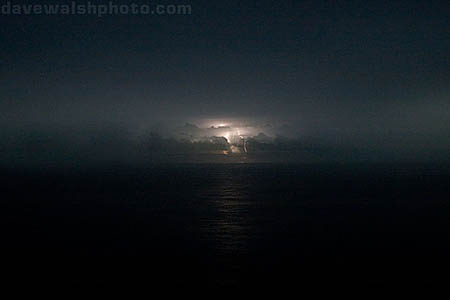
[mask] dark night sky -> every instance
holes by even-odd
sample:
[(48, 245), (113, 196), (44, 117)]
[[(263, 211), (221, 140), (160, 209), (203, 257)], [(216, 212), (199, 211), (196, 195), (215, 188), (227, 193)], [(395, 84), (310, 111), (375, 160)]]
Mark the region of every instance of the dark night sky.
[(128, 128), (143, 126), (157, 120), (175, 120), (213, 118), (267, 119), (296, 124), (309, 134), (350, 143), (379, 144), (414, 147), (420, 143), (447, 153), (450, 146), (448, 134), (450, 129), (450, 3), (445, 1), (172, 1), (192, 5), (193, 15), (181, 16), (32, 16), (0, 16), (0, 110), (2, 127), (48, 126), (96, 124), (100, 127), (107, 122), (121, 124)]

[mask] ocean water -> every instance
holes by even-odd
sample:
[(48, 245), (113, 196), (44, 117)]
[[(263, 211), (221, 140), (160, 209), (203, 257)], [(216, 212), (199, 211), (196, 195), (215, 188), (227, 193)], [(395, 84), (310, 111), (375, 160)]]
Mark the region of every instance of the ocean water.
[(266, 285), (306, 285), (312, 283), (368, 283), (399, 282), (434, 283), (447, 280), (441, 273), (449, 268), (450, 233), (450, 166), (414, 164), (166, 164), (137, 167), (110, 167), (63, 170), (3, 170), (1, 184), (4, 196), (1, 202), (2, 247), (10, 280), (18, 282), (109, 285), (124, 284), (156, 286), (223, 287), (247, 287)]

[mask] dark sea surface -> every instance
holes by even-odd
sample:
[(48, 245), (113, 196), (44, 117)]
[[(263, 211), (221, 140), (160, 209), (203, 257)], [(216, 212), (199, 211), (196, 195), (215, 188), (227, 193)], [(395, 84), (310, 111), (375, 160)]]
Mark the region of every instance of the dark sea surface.
[(447, 281), (450, 268), (450, 170), (449, 165), (407, 164), (167, 164), (137, 167), (109, 167), (62, 170), (2, 170), (1, 245), (5, 263), (4, 270), (11, 281), (27, 283), (52, 284), (56, 283), (105, 285), (130, 284), (153, 286), (226, 287), (240, 287), (288, 285), (300, 286), (315, 283), (363, 284), (368, 283), (434, 283)]

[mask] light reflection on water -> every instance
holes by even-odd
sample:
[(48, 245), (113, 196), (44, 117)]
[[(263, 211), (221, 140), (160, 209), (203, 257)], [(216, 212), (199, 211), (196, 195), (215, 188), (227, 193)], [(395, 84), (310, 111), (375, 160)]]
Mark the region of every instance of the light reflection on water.
[(201, 218), (200, 223), (202, 238), (213, 242), (216, 251), (222, 255), (239, 255), (248, 253), (248, 242), (252, 225), (252, 220), (251, 213), (252, 203), (249, 199), (248, 190), (248, 185), (245, 179), (237, 174), (233, 174), (233, 169), (230, 168), (214, 174), (215, 178), (214, 184), (210, 186), (205, 190), (200, 191), (200, 197), (206, 201), (205, 205), (211, 205), (212, 214)]

